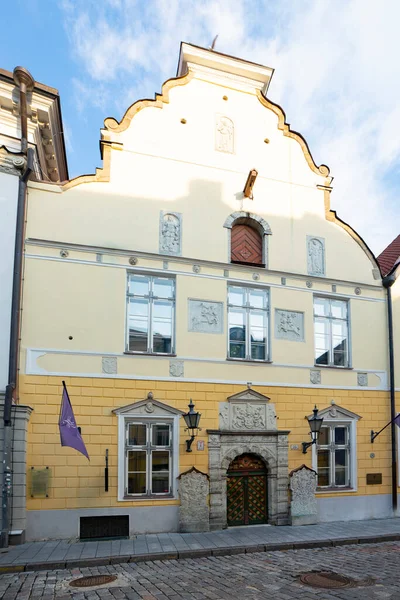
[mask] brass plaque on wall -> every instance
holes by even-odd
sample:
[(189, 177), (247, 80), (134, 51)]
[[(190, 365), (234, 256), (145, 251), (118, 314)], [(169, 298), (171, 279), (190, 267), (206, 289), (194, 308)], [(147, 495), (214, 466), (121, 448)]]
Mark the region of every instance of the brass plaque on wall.
[(31, 467), (30, 488), (30, 493), (31, 497), (48, 497), (50, 484), (51, 471), (48, 467), (40, 468)]
[(371, 485), (382, 484), (382, 473), (374, 473), (370, 474), (367, 474), (366, 477), (366, 481), (367, 485)]

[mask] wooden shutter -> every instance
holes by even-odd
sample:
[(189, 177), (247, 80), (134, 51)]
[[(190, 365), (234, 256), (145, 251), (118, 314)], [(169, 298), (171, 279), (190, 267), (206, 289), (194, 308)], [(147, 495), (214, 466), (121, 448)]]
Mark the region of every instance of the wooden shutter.
[(231, 236), (231, 262), (254, 264), (263, 264), (262, 247), (262, 239), (259, 233), (251, 227), (247, 225), (236, 225), (232, 227)]

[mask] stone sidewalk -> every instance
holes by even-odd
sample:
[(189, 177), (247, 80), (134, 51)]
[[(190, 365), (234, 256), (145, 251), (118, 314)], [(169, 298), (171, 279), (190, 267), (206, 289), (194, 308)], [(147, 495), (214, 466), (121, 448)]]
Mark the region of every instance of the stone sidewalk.
[(308, 526), (286, 526), (274, 527), (269, 525), (231, 528), (226, 530), (203, 533), (173, 533), (138, 535), (134, 539), (107, 541), (81, 542), (73, 540), (34, 542), (12, 547), (0, 554), (0, 573), (11, 572), (77, 568), (113, 564), (145, 561), (230, 555), (243, 553), (336, 546), (363, 543), (373, 543), (400, 540), (400, 518), (374, 520), (327, 523)]

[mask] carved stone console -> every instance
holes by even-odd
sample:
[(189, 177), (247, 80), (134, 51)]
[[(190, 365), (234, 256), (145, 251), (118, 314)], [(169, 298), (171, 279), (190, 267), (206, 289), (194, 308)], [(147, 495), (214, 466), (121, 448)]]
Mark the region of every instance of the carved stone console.
[(208, 503), (209, 487), (209, 476), (193, 467), (178, 477), (179, 483), (179, 494), (181, 503), (179, 511), (179, 528), (181, 532), (200, 532), (209, 531), (209, 507)]

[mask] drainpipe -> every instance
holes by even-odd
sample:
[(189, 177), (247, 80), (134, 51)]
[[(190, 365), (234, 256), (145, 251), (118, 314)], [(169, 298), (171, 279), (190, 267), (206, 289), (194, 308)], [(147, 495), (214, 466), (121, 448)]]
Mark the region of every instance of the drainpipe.
[(388, 325), (389, 359), (390, 394), (391, 422), (391, 441), (392, 463), (392, 506), (394, 513), (397, 509), (397, 460), (396, 437), (396, 425), (394, 421), (396, 416), (395, 395), (394, 353), (393, 332), (393, 315), (392, 306), (391, 287), (394, 283), (396, 279), (394, 273), (383, 278), (382, 282), (387, 291), (387, 303)]
[(27, 92), (33, 90), (35, 82), (30, 73), (23, 67), (16, 67), (13, 74), (14, 80), (19, 89), (19, 100), (21, 136), (21, 152), (26, 158), (23, 163), (23, 171), (20, 176), (18, 193), (16, 227), (14, 254), (14, 266), (10, 331), (9, 364), (8, 383), (6, 387), (3, 416), (4, 434), (2, 459), (3, 469), (2, 500), (2, 527), (0, 539), (0, 548), (7, 548), (9, 543), (10, 518), (12, 499), (12, 440), (13, 436), (12, 411), (12, 405), (15, 400), (18, 370), (20, 315), (22, 280), (22, 270), (25, 228), (25, 220), (27, 189), (27, 182), (33, 169), (33, 149), (28, 149), (27, 128)]

